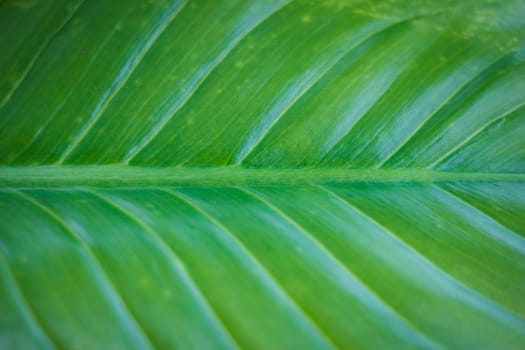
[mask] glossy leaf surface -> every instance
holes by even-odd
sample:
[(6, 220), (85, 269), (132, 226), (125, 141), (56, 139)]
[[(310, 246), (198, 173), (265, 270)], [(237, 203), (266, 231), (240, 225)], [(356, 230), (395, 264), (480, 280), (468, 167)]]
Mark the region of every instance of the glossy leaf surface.
[(47, 349), (229, 349), (472, 348), (517, 349), (525, 347), (525, 7), (524, 1), (451, 1), (165, 0), (149, 1), (56, 0), (50, 1), (0, 0), (0, 344), (0, 348)]

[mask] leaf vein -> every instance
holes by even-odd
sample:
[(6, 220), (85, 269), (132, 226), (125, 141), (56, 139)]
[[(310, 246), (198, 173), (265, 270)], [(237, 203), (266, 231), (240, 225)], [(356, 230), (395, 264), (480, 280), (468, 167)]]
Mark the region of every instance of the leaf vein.
[(486, 212), (445, 188), (441, 185), (433, 185), (433, 187), (458, 201), (462, 204), (472, 209), (495, 223), (499, 226), (503, 227), (510, 235), (506, 236), (504, 233), (500, 237), (492, 235), (490, 236), (493, 237), (498, 241), (503, 243), (510, 248), (517, 251), (523, 255), (525, 255), (525, 239), (503, 223), (502, 223), (494, 218)]
[(195, 204), (183, 194), (177, 193), (167, 189), (161, 189), (165, 192), (168, 193), (177, 198), (181, 199), (208, 220), (216, 226), (231, 240), (235, 243), (261, 273), (264, 279), (263, 283), (275, 288), (285, 299), (303, 318), (307, 323), (317, 330), (321, 337), (327, 341), (333, 348), (338, 348), (331, 339), (294, 299), (281, 284), (254, 255), (229, 229), (203, 209)]
[(158, 123), (153, 126), (151, 130), (140, 142), (140, 144), (134, 147), (132, 152), (128, 153), (123, 161), (125, 164), (129, 164), (146, 146), (152, 142), (155, 137), (159, 134), (178, 111), (193, 97), (195, 93), (208, 77), (225, 59), (241, 41), (261, 25), (274, 15), (283, 9), (289, 2), (284, 5), (274, 10), (258, 21), (245, 31), (241, 33), (215, 58), (210, 66), (202, 76), (180, 101), (176, 105), (169, 109), (167, 113), (162, 117)]
[[(335, 66), (362, 44), (391, 28), (406, 22), (419, 18), (424, 17), (429, 15), (421, 15), (399, 20), (385, 26), (376, 31), (372, 31), (346, 49), (339, 55), (316, 77), (299, 92), (291, 101), (269, 124), (260, 134), (255, 137), (250, 137), (254, 140), (249, 144), (243, 147), (235, 156), (236, 164), (241, 164), (255, 149), (264, 139), (270, 131), (289, 110), (300, 100), (318, 83), (333, 70)], [(328, 150), (324, 153), (328, 153), (336, 145), (335, 144)], [(346, 134), (341, 137), (342, 139)]]
[(401, 238), (391, 230), (377, 221), (369, 215), (352, 204), (347, 200), (338, 195), (333, 191), (324, 186), (318, 188), (324, 189), (328, 193), (343, 202), (356, 212), (391, 236), (394, 239), (412, 252), (423, 261), (433, 268), (435, 272), (442, 274), (462, 292), (463, 296), (463, 301), (480, 310), (522, 331), (525, 330), (525, 320), (515, 314), (502, 305), (466, 285), (462, 282), (437, 265), (412, 245)]
[(468, 142), (495, 123), (511, 114), (516, 111), (525, 106), (525, 101), (524, 101), (499, 115), (488, 121), (455, 146), (448, 151), (432, 163), (425, 168), (430, 169), (434, 169), (438, 165), (444, 161), (451, 155), (458, 152), (466, 146)]
[(432, 340), (419, 329), (415, 325), (396, 310), (388, 303), (374, 290), (349, 268), (338, 258), (322, 243), (298, 223), (281, 210), (259, 195), (251, 191), (244, 189), (239, 189), (255, 198), (267, 206), (286, 221), (296, 228), (306, 237), (318, 247), (326, 256), (340, 267), (366, 290), (387, 310), (399, 318), (399, 320), (415, 333), (434, 345), (438, 348), (442, 348)]
[(117, 308), (120, 308), (130, 324), (132, 324), (143, 338), (148, 347), (154, 349), (154, 347), (149, 336), (138, 320), (133, 314), (118, 292), (109, 275), (104, 269), (95, 254), (89, 246), (63, 219), (50, 208), (40, 201), (33, 197), (29, 194), (21, 191), (16, 191), (17, 194), (28, 202), (37, 207), (49, 217), (53, 219), (58, 224), (70, 235), (76, 240), (85, 251), (91, 262), (108, 288), (103, 288), (112, 302), (118, 304)]
[(190, 274), (183, 262), (158, 233), (135, 214), (129, 211), (108, 197), (95, 190), (89, 190), (88, 192), (99, 198), (129, 218), (139, 226), (146, 232), (159, 244), (162, 249), (174, 263), (176, 270), (180, 272), (187, 287), (190, 292), (203, 309), (211, 316), (218, 326), (235, 346), (237, 348), (239, 347), (234, 337), (224, 323), (219, 317), (214, 309), (205, 296), (201, 288), (197, 284), (194, 278)]
[(150, 49), (164, 32), (168, 26), (172, 23), (188, 2), (187, 0), (173, 8), (167, 17), (159, 24), (148, 38), (143, 46), (127, 60), (114, 81), (98, 102), (95, 108), (86, 122), (80, 129), (76, 136), (68, 145), (60, 157), (57, 163), (59, 165), (63, 163), (77, 147), (97, 122), (113, 99), (127, 82), (135, 70), (139, 65)]
[(56, 349), (57, 347), (54, 343), (50, 335), (45, 328), (42, 323), (37, 317), (32, 308), (29, 302), (23, 293), (21, 287), (17, 281), (7, 259), (0, 252), (0, 261), (5, 267), (7, 278), (6, 282), (10, 284), (12, 288), (19, 300), (21, 305), (21, 312), (25, 314), (29, 320), (31, 327), (34, 331), (38, 333), (40, 340), (44, 342), (46, 347), (52, 349)]
[(447, 98), (443, 100), (441, 104), (423, 119), (417, 127), (396, 147), (381, 161), (374, 168), (381, 168), (387, 162), (395, 156), (404, 146), (408, 144), (417, 133), (435, 116), (450, 102), (464, 90), (468, 87), (469, 84), (473, 82), (499, 63), (511, 55), (513, 53), (506, 53), (506, 54), (499, 56), (494, 60), (490, 62), (484, 67), (477, 72), (472, 76), (465, 81), (450, 94)]
[(37, 61), (41, 57), (45, 50), (49, 47), (56, 37), (67, 25), (77, 13), (81, 7), (85, 0), (81, 0), (73, 10), (70, 16), (64, 21), (60, 27), (56, 29), (44, 44), (41, 49), (37, 51), (37, 52), (27, 67), (22, 74), (22, 75), (15, 85), (11, 90), (4, 98), (0, 103), (0, 111), (22, 84), (25, 80)]

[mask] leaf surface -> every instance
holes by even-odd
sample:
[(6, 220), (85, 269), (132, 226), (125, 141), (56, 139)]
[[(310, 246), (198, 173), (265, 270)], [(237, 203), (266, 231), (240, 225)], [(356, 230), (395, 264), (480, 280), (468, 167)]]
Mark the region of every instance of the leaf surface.
[(525, 347), (525, 1), (359, 1), (259, 0), (55, 1), (0, 0), (0, 163), (0, 348), (198, 349), (471, 348), (517, 349)]

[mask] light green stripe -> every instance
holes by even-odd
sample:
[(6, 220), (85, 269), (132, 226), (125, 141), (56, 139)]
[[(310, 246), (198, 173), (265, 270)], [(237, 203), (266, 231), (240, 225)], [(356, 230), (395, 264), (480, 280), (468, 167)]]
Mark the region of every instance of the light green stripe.
[(392, 170), (374, 169), (316, 168), (296, 169), (249, 169), (237, 166), (209, 168), (184, 168), (178, 167), (156, 168), (134, 167), (115, 165), (104, 165), (102, 166), (44, 166), (0, 167), (0, 187), (61, 187), (82, 186), (121, 187), (173, 185), (221, 185), (230, 186), (250, 184), (257, 185), (302, 184), (312, 184), (358, 182), (415, 182), (419, 183), (442, 182), (525, 182), (525, 174), (440, 172), (433, 170), (407, 169)]

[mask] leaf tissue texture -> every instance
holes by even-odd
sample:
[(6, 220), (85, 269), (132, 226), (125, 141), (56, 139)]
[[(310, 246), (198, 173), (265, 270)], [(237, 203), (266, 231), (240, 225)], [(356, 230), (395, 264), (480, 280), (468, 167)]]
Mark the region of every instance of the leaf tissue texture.
[(17, 0), (0, 0), (0, 349), (521, 349), (525, 349), (525, 1), (519, 0)]

